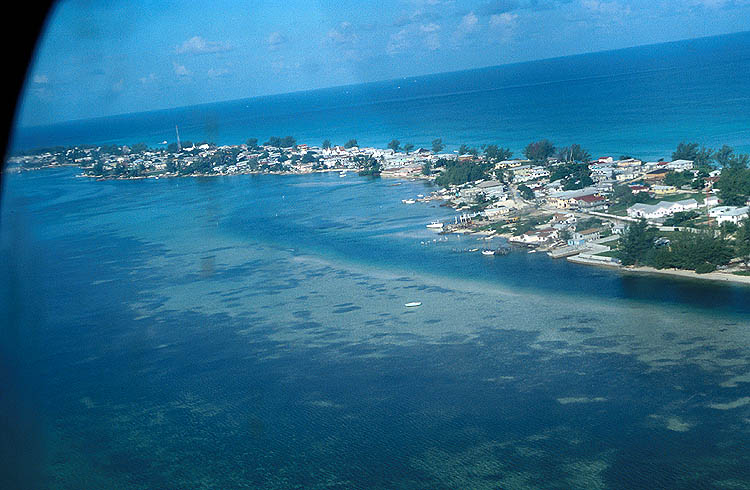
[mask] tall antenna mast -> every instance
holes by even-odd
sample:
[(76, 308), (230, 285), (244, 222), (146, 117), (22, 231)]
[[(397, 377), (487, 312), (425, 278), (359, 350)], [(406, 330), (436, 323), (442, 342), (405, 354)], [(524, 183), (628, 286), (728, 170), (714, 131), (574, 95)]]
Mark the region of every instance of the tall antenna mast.
[(176, 131), (177, 142), (178, 152), (181, 151), (181, 146), (179, 132), (177, 124), (175, 127)]

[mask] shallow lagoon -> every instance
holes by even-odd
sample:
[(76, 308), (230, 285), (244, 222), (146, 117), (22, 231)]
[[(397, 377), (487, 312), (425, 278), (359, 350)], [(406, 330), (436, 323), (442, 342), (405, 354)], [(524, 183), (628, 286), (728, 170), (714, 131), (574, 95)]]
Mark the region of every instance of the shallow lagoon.
[[(650, 277), (630, 277), (525, 253), (493, 258), (452, 251), (481, 245), (475, 238), (450, 235), (443, 241), (423, 226), (432, 219), (451, 219), (453, 211), (433, 204), (402, 205), (400, 200), (427, 191), (423, 182), (393, 183), (335, 174), (102, 182), (76, 178), (72, 168), (11, 176), (3, 205), (3, 313), (8, 322), (3, 354), (18, 366), (19, 392), (33, 410), (15, 414), (28, 432), (41, 488), (749, 488), (750, 356), (750, 287)], [(403, 308), (407, 301), (422, 301), (420, 309)]]

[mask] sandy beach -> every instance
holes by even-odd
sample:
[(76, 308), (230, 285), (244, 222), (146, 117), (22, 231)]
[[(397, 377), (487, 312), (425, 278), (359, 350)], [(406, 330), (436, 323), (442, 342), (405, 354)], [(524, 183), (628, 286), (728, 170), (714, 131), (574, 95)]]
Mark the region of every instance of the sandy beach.
[(650, 267), (622, 267), (618, 270), (628, 273), (645, 274), (655, 274), (681, 277), (686, 278), (702, 280), (719, 281), (736, 283), (750, 285), (750, 276), (743, 276), (722, 272), (715, 272), (700, 274), (693, 271), (674, 269), (658, 269)]

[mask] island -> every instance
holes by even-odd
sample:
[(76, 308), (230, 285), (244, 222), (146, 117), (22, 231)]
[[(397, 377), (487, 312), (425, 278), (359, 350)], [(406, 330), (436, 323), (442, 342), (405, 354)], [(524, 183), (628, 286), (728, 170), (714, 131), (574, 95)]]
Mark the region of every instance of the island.
[(527, 144), (521, 158), (513, 159), (513, 151), (500, 145), (461, 146), (447, 153), (441, 138), (434, 139), (429, 150), (392, 139), (385, 148), (361, 147), (354, 138), (339, 146), (326, 139), (320, 146), (298, 143), (293, 136), (272, 137), (262, 144), (250, 137), (244, 144), (220, 146), (210, 142), (168, 143), (154, 149), (142, 143), (130, 145), (87, 145), (36, 149), (12, 154), (7, 160), (7, 168), (14, 172), (61, 166), (81, 167), (82, 176), (99, 180), (194, 177), (259, 173), (300, 174), (319, 172), (353, 172), (373, 178), (420, 178), (433, 182), (436, 190), (425, 196), (403, 196), (405, 205), (436, 200), (459, 211), (452, 222), (434, 222), (427, 225), (440, 233), (472, 233), (490, 237), (503, 237), (511, 244), (581, 264), (616, 268), (626, 272), (667, 274), (715, 280), (750, 283), (750, 157), (725, 146), (715, 151), (694, 143), (680, 143), (668, 160), (647, 161), (629, 155), (594, 157), (577, 143), (558, 148), (547, 138)]

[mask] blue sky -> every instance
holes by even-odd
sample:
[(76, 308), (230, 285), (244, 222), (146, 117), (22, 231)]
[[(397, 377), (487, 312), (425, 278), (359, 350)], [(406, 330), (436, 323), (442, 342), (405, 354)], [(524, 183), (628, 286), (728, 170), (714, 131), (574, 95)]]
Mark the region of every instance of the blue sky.
[(181, 2), (137, 0), (122, 2), (72, 1), (62, 1), (52, 12), (27, 81), (17, 122), (25, 126), (173, 107), (486, 66), (750, 30), (750, 0), (621, 1), (617, 0), (380, 0), (374, 1), (320, 0)]

